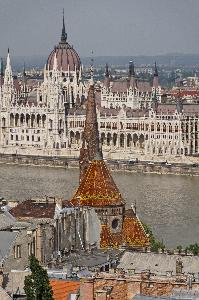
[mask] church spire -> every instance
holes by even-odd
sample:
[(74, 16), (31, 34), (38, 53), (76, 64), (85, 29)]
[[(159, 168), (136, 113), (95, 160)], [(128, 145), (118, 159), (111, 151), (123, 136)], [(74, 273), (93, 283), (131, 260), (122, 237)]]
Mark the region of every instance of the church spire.
[(87, 100), (86, 117), (85, 125), (83, 134), (82, 139), (82, 147), (80, 151), (80, 156), (79, 160), (80, 166), (80, 181), (81, 181), (85, 174), (88, 167), (90, 161), (91, 161), (97, 157), (102, 157), (102, 152), (100, 147), (99, 134), (97, 118), (96, 106), (94, 90), (94, 85), (92, 84), (89, 89)]
[(67, 39), (67, 34), (65, 28), (65, 23), (64, 12), (64, 8), (63, 10), (63, 21), (62, 30), (61, 39), (61, 43), (66, 43)]

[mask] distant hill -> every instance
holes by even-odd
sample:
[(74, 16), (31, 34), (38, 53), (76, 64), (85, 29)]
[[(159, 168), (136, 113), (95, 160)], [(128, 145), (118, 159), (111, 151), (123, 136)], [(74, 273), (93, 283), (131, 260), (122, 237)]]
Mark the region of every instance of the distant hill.
[[(186, 66), (199, 66), (199, 54), (167, 54), (169, 55), (146, 56), (100, 56), (94, 57), (94, 65), (98, 67), (99, 66), (104, 66), (107, 62), (109, 65), (120, 66), (127, 66), (129, 61), (133, 60), (137, 66), (144, 65), (152, 65), (156, 61), (160, 65), (166, 65), (171, 67)], [(43, 68), (46, 62), (47, 56), (39, 56), (12, 57), (12, 65), (15, 70), (19, 71), (23, 69), (24, 61), (28, 69), (29, 68), (36, 67)], [(84, 66), (89, 66), (91, 61), (91, 57), (82, 57), (81, 59)]]

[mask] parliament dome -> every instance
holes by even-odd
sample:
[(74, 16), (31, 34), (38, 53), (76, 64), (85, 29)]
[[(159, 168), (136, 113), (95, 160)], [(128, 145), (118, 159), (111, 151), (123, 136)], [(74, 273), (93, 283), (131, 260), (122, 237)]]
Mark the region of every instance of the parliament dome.
[(51, 71), (53, 68), (55, 54), (57, 58), (57, 66), (58, 70), (66, 71), (70, 70), (71, 71), (80, 70), (81, 65), (81, 61), (79, 56), (73, 47), (67, 41), (67, 34), (65, 30), (65, 26), (64, 17), (63, 15), (63, 25), (62, 30), (61, 39), (60, 43), (56, 46), (50, 54), (47, 60), (47, 65)]

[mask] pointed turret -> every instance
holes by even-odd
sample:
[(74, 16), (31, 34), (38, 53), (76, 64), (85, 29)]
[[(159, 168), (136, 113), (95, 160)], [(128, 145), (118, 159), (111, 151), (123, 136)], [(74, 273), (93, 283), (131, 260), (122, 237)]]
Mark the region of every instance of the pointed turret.
[(134, 65), (133, 61), (130, 61), (129, 64), (129, 78), (134, 77), (135, 77), (135, 72)]
[(6, 63), (6, 71), (9, 71), (7, 70), (11, 71), (11, 67), (10, 56), (9, 49), (8, 47), (8, 51)]
[(135, 62), (131, 61), (129, 63), (129, 86), (134, 88), (137, 87), (137, 84), (135, 76), (135, 70), (134, 63)]
[(4, 75), (4, 69), (3, 58), (1, 58), (1, 79)]
[(9, 85), (13, 83), (12, 70), (11, 66), (10, 57), (9, 49), (8, 47), (8, 52), (7, 56), (6, 65), (4, 79), (4, 85)]
[(53, 70), (56, 71), (57, 69), (57, 57), (56, 52), (55, 52), (53, 64)]
[(110, 76), (108, 64), (106, 64), (105, 69), (105, 74), (104, 85), (108, 88), (110, 85)]
[(23, 77), (26, 78), (26, 70), (25, 63), (24, 61), (23, 72)]
[(63, 19), (62, 30), (61, 39), (61, 43), (65, 44), (67, 40), (67, 34), (65, 28), (65, 23), (64, 12), (64, 8), (63, 10)]
[(89, 164), (89, 162), (93, 160), (97, 154), (98, 152), (102, 156), (101, 150), (100, 148), (99, 135), (97, 118), (96, 107), (94, 91), (94, 85), (91, 85), (89, 89), (87, 100), (86, 118), (84, 130), (82, 138), (82, 147), (80, 151), (80, 156), (79, 160), (80, 166), (80, 182), (84, 176)]
[(159, 86), (158, 71), (156, 61), (155, 64), (154, 69), (153, 82), (153, 86), (154, 88), (158, 88)]

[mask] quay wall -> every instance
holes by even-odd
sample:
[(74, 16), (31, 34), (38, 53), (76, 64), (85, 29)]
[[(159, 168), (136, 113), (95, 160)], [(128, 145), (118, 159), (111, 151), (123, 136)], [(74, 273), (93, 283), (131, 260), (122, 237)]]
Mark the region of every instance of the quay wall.
[[(118, 161), (107, 161), (109, 168), (113, 171), (121, 171), (139, 173), (148, 173), (165, 174), (188, 175), (192, 175), (199, 176), (199, 165), (183, 164), (169, 164), (169, 165), (158, 163), (149, 163), (142, 161), (137, 163), (129, 164), (127, 160), (127, 162), (116, 160)], [(0, 154), (0, 164), (9, 164), (37, 166), (59, 167), (64, 168), (78, 168), (79, 166), (78, 158), (74, 158), (61, 156), (60, 157), (50, 156), (42, 156), (22, 155)]]

